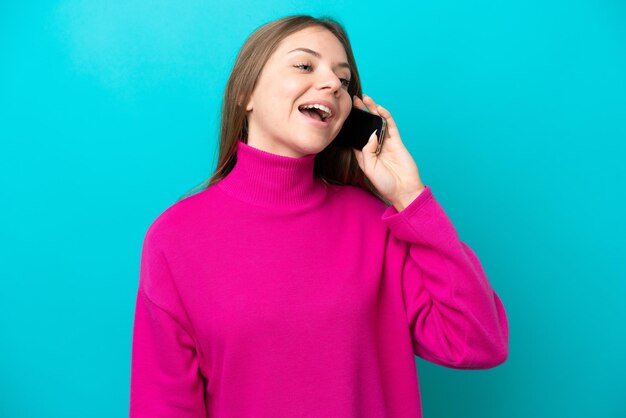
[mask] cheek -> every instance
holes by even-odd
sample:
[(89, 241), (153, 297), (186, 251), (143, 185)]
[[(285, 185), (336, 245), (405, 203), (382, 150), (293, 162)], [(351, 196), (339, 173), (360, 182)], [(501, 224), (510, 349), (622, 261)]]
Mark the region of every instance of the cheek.
[(271, 103), (272, 106), (285, 106), (284, 100), (293, 99), (295, 94), (298, 94), (302, 89), (301, 83), (298, 82), (298, 80), (280, 73), (281, 72), (276, 72), (273, 76), (265, 79), (259, 86), (262, 91), (263, 98), (266, 103)]
[(280, 81), (279, 86), (279, 90), (286, 99), (296, 100), (307, 88), (303, 84), (302, 82), (294, 78), (286, 78)]
[(352, 107), (352, 101), (350, 97), (349, 93), (346, 92), (346, 93), (342, 95), (340, 105), (343, 110), (343, 117), (345, 120), (351, 111)]

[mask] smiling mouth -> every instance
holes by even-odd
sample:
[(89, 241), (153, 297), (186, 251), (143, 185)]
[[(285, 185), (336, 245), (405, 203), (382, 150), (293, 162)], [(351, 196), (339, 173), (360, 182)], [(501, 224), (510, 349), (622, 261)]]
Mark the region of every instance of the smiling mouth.
[(299, 107), (299, 111), (309, 118), (313, 119), (318, 121), (325, 122), (332, 118), (332, 114), (328, 111), (320, 106), (314, 105), (303, 105)]
[(307, 123), (312, 125), (317, 128), (326, 129), (330, 127), (330, 120), (334, 117), (325, 118), (327, 119), (322, 119), (319, 114), (307, 112), (302, 111), (301, 113), (305, 119)]

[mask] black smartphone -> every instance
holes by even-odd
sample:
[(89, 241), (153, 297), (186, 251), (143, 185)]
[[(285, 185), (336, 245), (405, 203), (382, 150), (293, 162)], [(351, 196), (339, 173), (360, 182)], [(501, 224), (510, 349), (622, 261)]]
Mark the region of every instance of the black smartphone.
[(385, 137), (386, 125), (386, 120), (380, 116), (368, 112), (353, 106), (351, 112), (345, 121), (340, 131), (334, 140), (339, 146), (355, 148), (361, 150), (367, 143), (372, 133), (377, 129), (378, 143), (376, 154), (380, 152)]

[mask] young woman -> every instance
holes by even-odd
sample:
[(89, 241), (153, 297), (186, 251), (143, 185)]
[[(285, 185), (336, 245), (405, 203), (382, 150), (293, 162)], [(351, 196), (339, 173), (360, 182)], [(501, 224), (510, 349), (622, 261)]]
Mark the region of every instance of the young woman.
[[(223, 106), (218, 168), (205, 189), (170, 206), (149, 226), (143, 245), (133, 334), (130, 417), (419, 417), (422, 412), (414, 354), (442, 366), (463, 369), (486, 369), (502, 364), (508, 356), (508, 323), (503, 304), (490, 285), (476, 254), (462, 240), (430, 189), (422, 183), (415, 163), (404, 145), (390, 112), (362, 94), (356, 65), (346, 33), (336, 21), (305, 16), (291, 16), (263, 25), (243, 44), (226, 87)], [(353, 106), (381, 115), (388, 123), (388, 133), (381, 151), (376, 155), (376, 134), (362, 150), (343, 148), (333, 142)]]

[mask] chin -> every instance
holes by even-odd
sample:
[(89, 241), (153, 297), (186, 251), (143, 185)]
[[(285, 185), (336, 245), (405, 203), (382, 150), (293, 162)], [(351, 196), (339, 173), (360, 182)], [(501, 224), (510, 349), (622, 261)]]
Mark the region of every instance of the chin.
[(307, 135), (302, 135), (292, 140), (292, 148), (302, 154), (316, 154), (323, 150), (333, 140), (316, 135), (305, 136)]
[(307, 144), (301, 147), (298, 147), (298, 150), (302, 155), (317, 154), (323, 150), (324, 149), (325, 149), (328, 144), (322, 143), (316, 143), (308, 142)]

